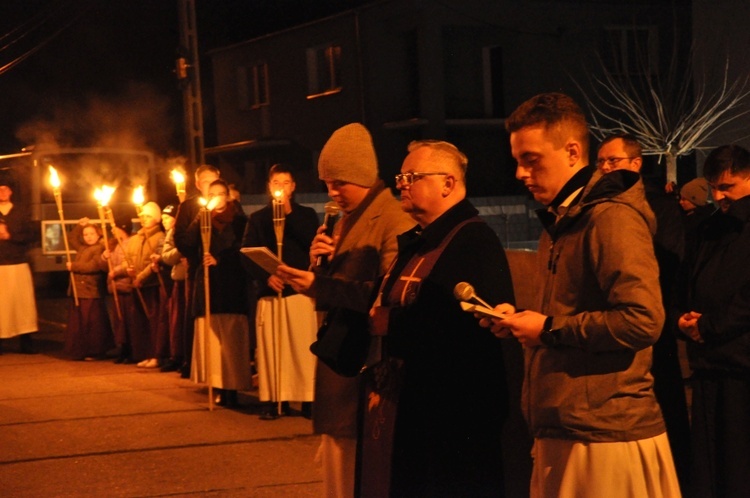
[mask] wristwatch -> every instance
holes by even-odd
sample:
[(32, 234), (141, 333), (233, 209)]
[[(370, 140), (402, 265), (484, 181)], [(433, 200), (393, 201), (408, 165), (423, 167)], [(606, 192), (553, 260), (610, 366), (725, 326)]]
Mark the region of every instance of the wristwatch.
[(559, 334), (560, 330), (552, 330), (552, 324), (553, 316), (547, 316), (544, 322), (542, 331), (539, 336), (540, 341), (544, 346), (549, 347), (554, 347), (558, 345), (560, 340)]

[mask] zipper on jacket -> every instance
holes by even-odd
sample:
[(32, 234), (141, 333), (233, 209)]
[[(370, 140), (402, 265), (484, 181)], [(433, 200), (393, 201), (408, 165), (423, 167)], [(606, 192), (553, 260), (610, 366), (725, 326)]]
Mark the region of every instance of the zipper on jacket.
[(548, 270), (550, 270), (552, 274), (556, 274), (557, 264), (560, 256), (560, 252), (559, 250), (555, 256), (555, 242), (551, 240), (550, 243), (549, 253), (548, 266)]

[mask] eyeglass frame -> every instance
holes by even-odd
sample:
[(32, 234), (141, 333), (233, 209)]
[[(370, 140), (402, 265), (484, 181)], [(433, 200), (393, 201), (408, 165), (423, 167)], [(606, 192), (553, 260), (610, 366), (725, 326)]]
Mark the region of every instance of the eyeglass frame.
[[(442, 172), (408, 172), (404, 173), (400, 173), (394, 176), (397, 185), (407, 186), (410, 187), (416, 181), (426, 176), (441, 175), (449, 175), (452, 173)], [(409, 178), (408, 182), (404, 179)]]
[(606, 164), (612, 167), (619, 163), (621, 161), (626, 159), (631, 161), (637, 158), (635, 157), (624, 156), (626, 157), (610, 157), (602, 159), (597, 159), (596, 164), (599, 168)]

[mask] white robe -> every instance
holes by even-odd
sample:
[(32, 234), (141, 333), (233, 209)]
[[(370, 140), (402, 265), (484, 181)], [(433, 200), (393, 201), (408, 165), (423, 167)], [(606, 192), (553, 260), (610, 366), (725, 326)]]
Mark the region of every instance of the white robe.
[(19, 335), (38, 331), (37, 313), (32, 274), (28, 263), (9, 265), (0, 265), (0, 315), (0, 339), (9, 338)]
[[(205, 332), (205, 317), (195, 318), (195, 329), (191, 370), (191, 380), (198, 383), (206, 383), (210, 380), (212, 386), (216, 388), (234, 390), (250, 390), (252, 386), (252, 381), (250, 361), (249, 327), (246, 315), (232, 314), (211, 314), (211, 321), (209, 346), (210, 364), (206, 366)], [(210, 375), (206, 367), (210, 367)]]
[(313, 299), (298, 294), (279, 299), (278, 297), (262, 297), (258, 302), (256, 317), (256, 331), (257, 337), (256, 364), (258, 372), (259, 401), (314, 401), (314, 392), (316, 359), (308, 347), (316, 340), (318, 326)]

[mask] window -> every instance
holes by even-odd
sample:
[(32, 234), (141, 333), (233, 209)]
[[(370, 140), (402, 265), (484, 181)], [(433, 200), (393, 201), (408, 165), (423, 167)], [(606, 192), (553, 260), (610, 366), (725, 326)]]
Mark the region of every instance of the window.
[(308, 98), (314, 98), (318, 96), (339, 92), (341, 88), (340, 62), (341, 56), (341, 47), (333, 44), (329, 44), (307, 49), (308, 94)]
[(265, 62), (249, 67), (239, 67), (237, 70), (238, 105), (240, 109), (255, 109), (269, 104), (268, 73), (268, 66)]
[(606, 27), (604, 33), (604, 49), (601, 54), (605, 65), (612, 74), (624, 76), (643, 75), (658, 75), (658, 35), (656, 27), (640, 26), (629, 26), (627, 27)]

